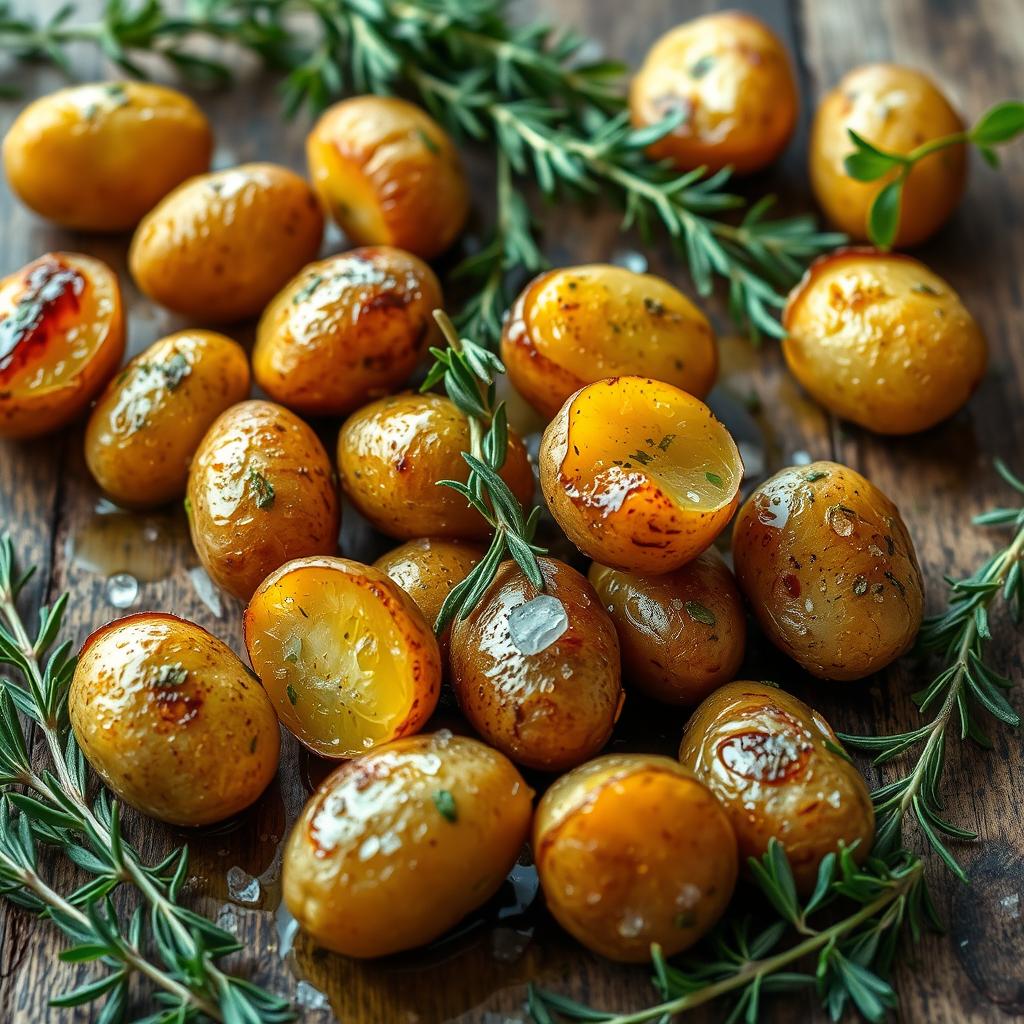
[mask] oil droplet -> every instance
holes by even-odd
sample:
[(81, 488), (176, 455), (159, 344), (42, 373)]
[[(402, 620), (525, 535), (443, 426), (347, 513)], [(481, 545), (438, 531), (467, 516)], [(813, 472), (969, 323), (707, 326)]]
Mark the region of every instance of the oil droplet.
[(138, 598), (140, 588), (138, 580), (134, 577), (127, 573), (116, 573), (107, 579), (105, 586), (105, 595), (109, 604), (118, 609), (126, 609), (132, 606)]
[(298, 921), (292, 916), (283, 899), (275, 914), (275, 925), (278, 937), (278, 953), (281, 959), (286, 959), (293, 949), (295, 937), (299, 929)]
[(611, 262), (615, 266), (622, 267), (635, 273), (646, 273), (648, 269), (648, 260), (644, 254), (635, 250), (617, 250), (612, 254)]
[(831, 506), (826, 513), (827, 520), (832, 530), (838, 535), (842, 537), (849, 537), (853, 532), (855, 514), (841, 506)]
[(568, 627), (568, 616), (562, 603), (555, 597), (542, 594), (509, 612), (508, 623), (511, 639), (520, 652), (526, 655), (538, 654), (552, 645), (565, 633)]
[(802, 466), (809, 465), (813, 460), (811, 454), (805, 450), (798, 450), (792, 454), (791, 461), (793, 465)]
[(233, 866), (228, 871), (226, 876), (229, 896), (234, 901), (245, 904), (254, 905), (259, 902), (261, 895), (261, 886), (259, 880), (246, 872), (241, 867)]
[(121, 509), (104, 499), (98, 503), (93, 513), (73, 530), (67, 541), (67, 558), (76, 568), (101, 576), (126, 573), (145, 583), (159, 581), (169, 576), (174, 571), (176, 554), (181, 548), (179, 541), (186, 536), (185, 514), (166, 515), (133, 513)]

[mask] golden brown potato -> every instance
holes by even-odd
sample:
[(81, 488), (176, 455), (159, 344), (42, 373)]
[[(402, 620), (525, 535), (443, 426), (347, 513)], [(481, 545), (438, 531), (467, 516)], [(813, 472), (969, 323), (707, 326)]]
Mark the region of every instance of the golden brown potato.
[(198, 625), (165, 613), (144, 612), (108, 623), (93, 633), (83, 646), (68, 696), (68, 708), (75, 737), (93, 768), (112, 792), (143, 813), (174, 825), (197, 826), (220, 821), (245, 809), (256, 800), (277, 773), (280, 738), (277, 720), (264, 690), (228, 646)]
[(248, 600), (266, 576), (294, 557), (335, 553), (341, 514), (329, 458), (313, 431), (292, 413), (273, 403), (256, 400), (239, 403), (221, 415), (206, 434), (190, 468), (187, 496), (192, 541), (202, 565), (214, 582), (242, 600)]
[(453, 623), (450, 662), (452, 685), (463, 713), (483, 738), (520, 765), (554, 773), (576, 766), (599, 752), (608, 740), (622, 705), (619, 652), (614, 626), (587, 580), (568, 565), (549, 558), (539, 559), (545, 587), (540, 595), (514, 562), (503, 562), (488, 590), (467, 618)]
[(322, 202), (345, 233), (356, 245), (394, 245), (428, 260), (446, 250), (460, 233), (469, 211), (469, 194), (466, 179), (455, 147), (444, 129), (422, 109), (399, 98), (364, 95), (344, 100), (327, 109), (306, 139), (310, 175)]
[(896, 506), (873, 484), (850, 467), (823, 461), (784, 469), (755, 489), (739, 512), (733, 531), (733, 556), (738, 581), (767, 637), (806, 670), (826, 680), (856, 680), (880, 670), (911, 647), (922, 620), (923, 582), (912, 541)]
[(905, 434), (927, 429), (953, 414), (965, 403), (985, 375), (988, 348), (980, 328), (950, 286), (921, 263), (907, 256), (882, 253), (872, 249), (847, 249), (819, 258), (791, 294), (785, 308), (783, 351), (790, 370), (806, 390), (831, 412), (881, 434)]
[[(875, 196), (897, 175), (895, 171), (873, 182), (860, 182), (847, 175), (844, 160), (855, 148), (849, 136), (850, 129), (884, 151), (904, 155), (931, 140), (964, 130), (962, 120), (932, 81), (920, 71), (891, 64), (872, 64), (850, 71), (822, 101), (814, 118), (809, 150), (810, 178), (818, 202), (830, 222), (856, 240), (867, 240), (868, 213)], [(899, 227), (894, 244), (900, 247), (921, 243), (943, 225), (960, 201), (966, 179), (967, 164), (965, 148), (954, 145), (924, 158), (913, 167), (903, 190)]]
[(714, 171), (729, 165), (741, 174), (757, 170), (777, 159), (794, 131), (798, 110), (798, 93), (789, 57), (781, 41), (764, 23), (749, 14), (733, 11), (704, 15), (681, 25), (658, 38), (631, 84), (629, 100), (633, 127), (645, 128), (680, 110), (680, 125), (648, 150), (654, 159), (669, 159), (683, 171), (704, 167)]
[(406, 384), (425, 348), (439, 341), (439, 332), (431, 313), (442, 304), (440, 285), (432, 270), (418, 258), (398, 249), (383, 247), (358, 249), (308, 265), (276, 296), (260, 318), (253, 358), (255, 381), (275, 400), (306, 415), (344, 415), (371, 399), (388, 394)]
[(350, 957), (377, 957), (422, 945), (442, 935), (495, 893), (513, 865), (530, 830), (532, 792), (508, 759), (478, 741), (441, 732), (399, 740), (341, 765), (312, 796), (288, 838), (283, 863), (283, 895), (289, 911), (318, 944)]
[(323, 235), (323, 216), (310, 185), (289, 169), (268, 163), (254, 163), (195, 177), (174, 190), (141, 221), (134, 235), (129, 254), (129, 269), (140, 290), (153, 300), (182, 315), (210, 322), (229, 322), (256, 316), (297, 271), (316, 256)]
[(107, 265), (91, 257), (75, 253), (58, 252), (46, 254), (0, 280), (0, 437), (30, 438), (55, 430), (73, 421), (113, 375), (124, 353), (125, 335), (121, 296), (117, 277)]
[(588, 948), (615, 961), (634, 962), (649, 961), (651, 944), (657, 942), (668, 957), (688, 948), (705, 934), (722, 915), (733, 893), (737, 876), (737, 842), (727, 815), (713, 793), (687, 769), (666, 757), (643, 754), (603, 755), (560, 778), (546, 791), (538, 806), (533, 829), (533, 850), (547, 905), (561, 925)]
[(675, 572), (654, 576), (640, 576), (592, 563), (588, 576), (616, 628), (622, 653), (623, 674), (628, 684), (663, 702), (683, 706), (696, 705), (715, 688), (734, 678), (744, 656), (746, 637), (746, 614), (734, 577), (717, 552), (711, 548)]

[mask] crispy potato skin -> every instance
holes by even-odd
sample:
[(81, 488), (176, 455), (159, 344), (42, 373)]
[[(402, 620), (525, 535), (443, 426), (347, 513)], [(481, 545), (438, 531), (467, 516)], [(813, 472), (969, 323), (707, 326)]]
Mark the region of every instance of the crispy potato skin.
[(207, 430), (221, 413), (248, 395), (250, 384), (249, 362), (241, 346), (226, 336), (208, 330), (181, 331), (158, 341), (134, 359), (108, 386), (92, 411), (85, 435), (85, 458), (93, 476), (111, 500), (124, 507), (153, 507), (184, 496), (191, 461)]
[(166, 194), (187, 179), (208, 170), (214, 141), (208, 120), (190, 98), (172, 88), (148, 83), (126, 81), (76, 85), (37, 99), (23, 110), (3, 139), (3, 162), (8, 181), (20, 200), (41, 216), (73, 230), (114, 232), (132, 229)]
[(685, 113), (681, 124), (648, 150), (653, 159), (670, 159), (680, 171), (705, 167), (713, 172), (730, 164), (739, 173), (750, 173), (771, 163), (781, 154), (794, 130), (798, 112), (798, 95), (790, 58), (778, 37), (760, 20), (741, 12), (723, 12), (696, 18), (664, 34), (655, 42), (631, 84), (629, 100), (632, 123), (637, 128), (653, 125), (679, 109)]
[(268, 306), (260, 319), (252, 364), (256, 381), (271, 398), (305, 415), (345, 415), (370, 399), (391, 393), (405, 384), (428, 345), (437, 343), (440, 335), (431, 312), (442, 305), (441, 288), (433, 271), (420, 259), (393, 247), (360, 248), (309, 265), (293, 278)]
[(727, 815), (713, 793), (689, 771), (667, 757), (643, 754), (615, 754), (597, 758), (559, 778), (546, 792), (538, 805), (533, 828), (534, 856), (548, 908), (563, 927), (588, 948), (601, 955), (620, 962), (644, 962), (650, 960), (650, 945), (657, 941), (669, 957), (691, 946), (719, 920), (733, 893), (737, 876), (737, 842)]
[(904, 255), (883, 253), (873, 249), (849, 249), (817, 259), (790, 295), (783, 317), (788, 336), (781, 342), (788, 366), (800, 383), (817, 401), (836, 414), (881, 434), (905, 434), (926, 430), (961, 409), (983, 378), (987, 363), (987, 343), (977, 323), (950, 286), (920, 262)]
[(545, 557), (539, 561), (547, 595), (561, 603), (567, 620), (563, 632), (539, 651), (523, 653), (514, 638), (509, 615), (539, 595), (514, 562), (504, 562), (480, 602), (466, 619), (454, 622), (451, 639), (451, 682), (463, 713), (484, 739), (520, 765), (554, 773), (576, 766), (599, 752), (608, 740), (623, 704), (618, 643), (614, 626), (587, 580), (568, 565)]
[[(897, 175), (895, 171), (874, 182), (859, 182), (847, 176), (843, 161), (854, 149), (848, 133), (852, 129), (868, 142), (886, 151), (903, 155), (931, 140), (964, 130), (961, 118), (933, 82), (920, 71), (891, 64), (871, 64), (849, 71), (822, 101), (814, 118), (809, 148), (809, 169), (813, 192), (829, 221), (856, 240), (866, 240), (868, 213), (875, 196)], [(966, 181), (967, 161), (964, 146), (955, 146), (938, 151), (915, 164), (903, 191), (899, 228), (894, 243), (897, 247), (913, 246), (927, 239), (944, 224), (960, 201)]]
[(272, 571), (291, 559), (313, 554), (333, 554), (337, 549), (340, 509), (329, 458), (313, 431), (291, 412), (273, 403), (253, 400), (234, 405), (219, 417), (206, 434), (191, 464), (187, 491), (191, 536), (199, 559), (214, 582), (242, 600), (248, 600), (259, 585)]
[(429, 260), (446, 250), (461, 232), (469, 210), (469, 188), (456, 149), (444, 129), (422, 109), (400, 98), (365, 95), (344, 100), (329, 108), (317, 122), (307, 139), (307, 155), (311, 178), (325, 208), (356, 245), (394, 245)]
[(826, 854), (857, 842), (854, 858), (859, 863), (868, 857), (874, 837), (874, 812), (866, 782), (852, 763), (828, 748), (828, 743), (842, 748), (831, 727), (816, 710), (771, 684), (737, 680), (717, 690), (699, 706), (687, 725), (679, 751), (680, 762), (692, 771), (715, 793), (728, 813), (736, 833), (742, 864), (765, 853), (773, 836), (784, 845), (800, 893), (806, 897), (813, 891), (820, 862)]
[(75, 420), (116, 371), (125, 351), (125, 331), (121, 295), (116, 274), (100, 260), (76, 253), (56, 252), (43, 255), (0, 281), (0, 438), (31, 438), (56, 430)]
[(676, 571), (658, 576), (635, 575), (593, 563), (587, 576), (615, 625), (622, 654), (623, 674), (628, 684), (665, 703), (681, 706), (694, 706), (715, 688), (734, 678), (744, 656), (746, 639), (746, 617), (741, 596), (732, 574), (715, 549), (710, 549)]
[(316, 256), (323, 234), (323, 216), (311, 187), (296, 173), (272, 163), (253, 163), (192, 178), (165, 197), (140, 223), (130, 244), (129, 267), (136, 284), (149, 298), (182, 315), (212, 323), (236, 321), (257, 315), (289, 279)]
[(180, 826), (207, 825), (235, 815), (254, 802), (277, 773), (280, 738), (278, 722), (264, 690), (228, 646), (199, 626), (168, 614), (144, 612), (111, 622), (92, 634), (82, 649), (67, 701), (76, 739), (93, 768), (112, 792), (146, 815)]
[[(468, 469), (460, 454), (470, 449), (469, 426), (465, 417), (449, 399), (435, 394), (406, 393), (374, 401), (353, 413), (340, 430), (337, 454), (339, 471), (344, 491), (356, 508), (380, 531), (399, 540), (428, 536), (448, 538), (481, 539), (490, 536), (490, 526), (454, 490), (436, 485), (441, 479), (468, 480)], [(500, 474), (521, 503), (532, 500), (534, 480), (526, 450), (520, 439), (510, 430), (507, 458)]]
[(475, 740), (442, 732), (399, 740), (343, 764), (320, 787), (307, 804), (286, 843), (283, 867), (283, 898), (300, 925), (319, 945), (354, 958), (376, 957), (420, 946), (442, 935), (498, 891), (527, 837), (532, 816), (532, 792), (512, 764), (500, 753)]
[(758, 487), (740, 510), (733, 531), (733, 556), (738, 583), (767, 637), (806, 670), (820, 678), (843, 681), (860, 679), (880, 670), (911, 647), (920, 626), (923, 606), (923, 582), (913, 543), (896, 506), (870, 481), (846, 466), (825, 461), (784, 469)]

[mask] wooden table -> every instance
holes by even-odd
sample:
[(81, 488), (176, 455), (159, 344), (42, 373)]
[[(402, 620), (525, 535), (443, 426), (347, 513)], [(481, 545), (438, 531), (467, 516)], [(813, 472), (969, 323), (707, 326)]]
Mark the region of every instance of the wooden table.
[[(513, 914), (515, 899), (530, 902), (530, 873), (521, 871), (519, 893), (506, 892), (474, 928), (425, 954), (379, 965), (357, 965), (289, 937), (278, 916), (279, 843), (321, 770), (287, 741), (278, 782), (254, 810), (222, 834), (186, 835), (129, 813), (125, 829), (154, 859), (184, 839), (193, 847), (191, 895), (198, 906), (244, 937), (243, 969), (266, 986), (295, 997), (307, 1020), (353, 1024), (514, 1024), (524, 1020), (524, 983), (532, 978), (606, 1008), (639, 1008), (652, 1000), (646, 971), (601, 963), (561, 936), (537, 904)], [(763, 409), (758, 422), (771, 470), (801, 454), (844, 461), (867, 475), (900, 505), (920, 552), (933, 608), (944, 600), (943, 573), (969, 573), (1000, 540), (969, 525), (969, 515), (1009, 499), (991, 464), (998, 454), (1024, 473), (1024, 298), (1024, 146), (1016, 146), (997, 175), (973, 159), (971, 188), (952, 223), (919, 254), (954, 285), (987, 332), (992, 352), (990, 372), (966, 411), (927, 434), (904, 439), (881, 439), (832, 420), (799, 394), (771, 343), (758, 353), (736, 339), (726, 339), (721, 396), (757, 394)], [(972, 876), (968, 889), (930, 860), (930, 878), (949, 934), (929, 937), (896, 971), (901, 1013), (907, 1024), (1024, 1019), (1024, 838), (1019, 809), (1024, 748), (1020, 735), (998, 729), (992, 756), (953, 744), (945, 791), (951, 820), (980, 831), (981, 842), (956, 850)], [(167, 609), (198, 621), (238, 648), (240, 609), (233, 600), (201, 595), (190, 572), (197, 565), (180, 514), (127, 517), (104, 507), (83, 462), (81, 428), (29, 444), (0, 444), (0, 523), (41, 570), (30, 590), (32, 600), (71, 591), (66, 634), (77, 641), (118, 612), (107, 600), (107, 576), (124, 569), (141, 581), (135, 609)], [(777, 30), (793, 50), (805, 104), (799, 133), (773, 176), (750, 182), (751, 192), (778, 189), (793, 206), (808, 205), (805, 158), (808, 120), (816, 100), (846, 69), (865, 61), (891, 59), (930, 71), (970, 120), (999, 99), (1024, 95), (1024, 4), (1010, 0), (979, 0), (971, 5), (911, 0), (869, 5), (840, 0), (763, 0), (750, 6)], [(0, 1020), (17, 1024), (90, 1019), (46, 1008), (48, 995), (89, 976), (89, 969), (58, 964), (56, 930), (3, 903), (0, 909)], [(918, 721), (909, 697), (930, 670), (907, 659), (867, 685), (809, 684), (755, 643), (748, 671), (784, 679), (809, 698), (843, 731), (899, 731)], [(8, 273), (46, 250), (69, 248), (94, 253), (119, 269), (127, 298), (132, 353), (181, 324), (139, 297), (125, 270), (126, 239), (70, 235), (35, 218), (0, 187), (0, 271)], [(306, 121), (281, 122), (271, 82), (254, 75), (242, 90), (202, 97), (218, 133), (217, 165), (267, 158), (301, 167)], [(635, 65), (657, 33), (715, 4), (678, 0), (533, 0), (517, 10), (577, 26)], [(581, 213), (559, 208), (541, 213), (556, 262), (603, 260), (640, 248), (636, 239), (620, 235), (615, 212)], [(1001, 628), (993, 653), (1013, 679), (1024, 669), (1024, 644)], [(11, 71), (32, 97), (62, 85), (61, 75), (44, 68)], [(773, 1010), (778, 1020), (824, 1020), (808, 994)], [(646, 252), (652, 269), (689, 288), (686, 272), (667, 250)], [(484, 216), (490, 193), (486, 153), (470, 158)], [(91, 53), (77, 56), (82, 77), (110, 75)], [(67, 862), (55, 859), (47, 866), (60, 888), (75, 883)], [(681, 722), (669, 721), (657, 742), (671, 746)], [(21, 105), (5, 100), (0, 111), (5, 128)], [(910, 827), (905, 841), (923, 850), (922, 838)], [(713, 307), (723, 334), (729, 325)]]

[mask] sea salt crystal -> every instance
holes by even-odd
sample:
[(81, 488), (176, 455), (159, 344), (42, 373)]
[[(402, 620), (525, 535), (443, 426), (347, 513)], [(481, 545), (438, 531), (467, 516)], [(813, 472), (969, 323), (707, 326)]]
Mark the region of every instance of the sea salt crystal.
[(509, 631), (513, 642), (520, 652), (526, 655), (538, 654), (546, 649), (563, 635), (568, 627), (568, 617), (565, 609), (559, 599), (543, 594), (512, 610), (508, 618)]

